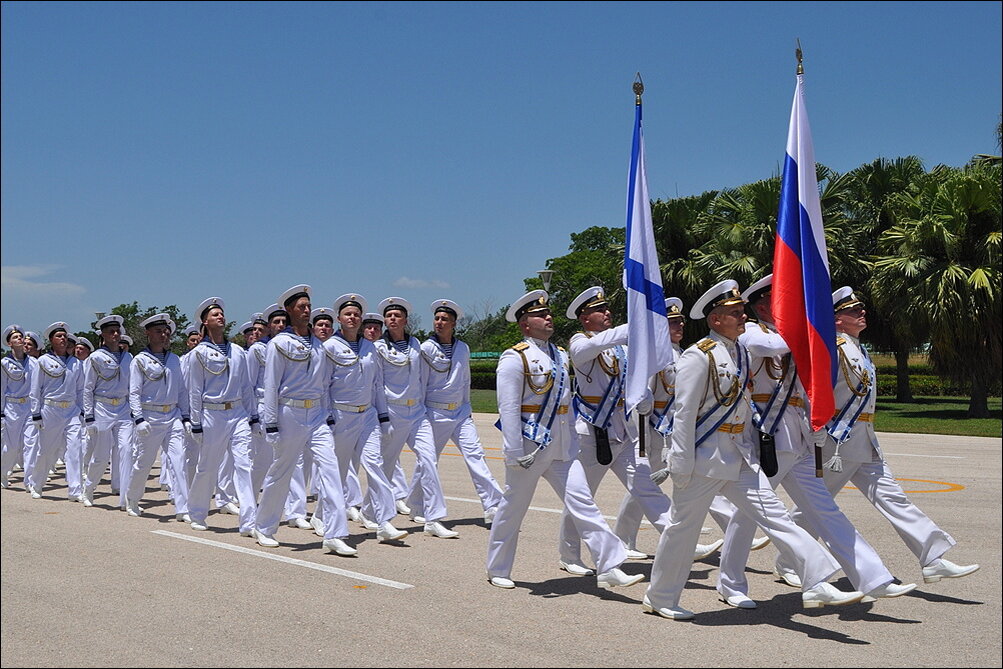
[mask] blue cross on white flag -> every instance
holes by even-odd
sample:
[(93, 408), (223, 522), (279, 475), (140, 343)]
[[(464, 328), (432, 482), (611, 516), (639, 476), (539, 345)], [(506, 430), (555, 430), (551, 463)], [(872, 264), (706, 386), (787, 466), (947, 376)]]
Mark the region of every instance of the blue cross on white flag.
[(645, 174), (643, 133), (641, 127), (642, 109), (639, 93), (636, 99), (636, 110), (628, 188), (625, 255), (624, 266), (628, 323), (628, 361), (625, 385), (626, 410), (630, 411), (645, 397), (650, 377), (668, 365), (673, 357), (663, 290), (655, 245), (650, 204)]

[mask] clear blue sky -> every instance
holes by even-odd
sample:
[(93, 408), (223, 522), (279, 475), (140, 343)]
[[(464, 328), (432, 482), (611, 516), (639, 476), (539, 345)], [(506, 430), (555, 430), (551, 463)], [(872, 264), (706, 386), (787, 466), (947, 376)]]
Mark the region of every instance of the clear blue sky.
[(975, 153), (995, 153), (1001, 106), (1001, 6), (999, 2), (644, 3), (45, 3), (15, 2), (2, 4), (2, 320), (38, 330), (58, 319), (85, 330), (98, 312), (135, 299), (143, 306), (176, 304), (190, 314), (203, 298), (218, 294), (228, 302), (227, 317), (240, 323), (296, 282), (314, 286), (314, 305), (328, 305), (343, 292), (360, 291), (373, 303), (393, 294), (412, 300), (427, 328), (429, 302), (447, 296), (473, 312), (495, 311), (523, 293), (522, 280), (567, 250), (571, 234), (593, 225), (624, 226), (635, 72), (643, 74), (648, 185), (652, 198), (667, 198), (738, 185), (770, 176), (782, 161), (795, 78), (794, 41), (799, 36), (805, 51), (807, 103), (818, 161), (843, 172), (882, 156), (919, 155), (927, 165), (962, 165)]

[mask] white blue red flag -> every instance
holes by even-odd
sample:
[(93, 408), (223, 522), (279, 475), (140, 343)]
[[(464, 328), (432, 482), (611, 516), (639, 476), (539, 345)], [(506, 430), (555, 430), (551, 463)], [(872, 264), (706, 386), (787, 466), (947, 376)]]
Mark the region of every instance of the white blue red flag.
[(788, 344), (810, 402), (812, 428), (817, 431), (832, 418), (835, 409), (833, 391), (836, 372), (835, 328), (830, 275), (810, 129), (804, 104), (803, 74), (798, 74), (791, 116), (781, 188), (774, 259), (772, 293), (772, 311), (779, 332)]
[(627, 412), (633, 409), (646, 393), (650, 377), (672, 362), (672, 350), (663, 289), (654, 238), (650, 203), (646, 179), (643, 136), (641, 124), (642, 108), (639, 95), (637, 99), (628, 188), (624, 268), (627, 303), (628, 331), (628, 360), (624, 392)]

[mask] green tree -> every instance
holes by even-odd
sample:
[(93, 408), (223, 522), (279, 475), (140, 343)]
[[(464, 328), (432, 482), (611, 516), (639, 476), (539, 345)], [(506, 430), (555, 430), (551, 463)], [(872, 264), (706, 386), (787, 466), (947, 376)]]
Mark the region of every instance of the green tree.
[[(123, 303), (113, 308), (110, 313), (122, 316), (125, 324), (124, 331), (134, 340), (133, 353), (146, 347), (148, 342), (146, 336), (145, 329), (139, 325), (144, 319), (159, 313), (167, 313), (177, 325), (177, 330), (172, 338), (171, 351), (179, 355), (185, 353), (187, 349), (182, 337), (184, 330), (191, 324), (187, 315), (175, 305), (170, 305), (162, 308), (157, 306), (141, 307), (137, 301), (130, 303)], [(228, 321), (224, 332), (229, 332), (235, 325), (235, 321)]]

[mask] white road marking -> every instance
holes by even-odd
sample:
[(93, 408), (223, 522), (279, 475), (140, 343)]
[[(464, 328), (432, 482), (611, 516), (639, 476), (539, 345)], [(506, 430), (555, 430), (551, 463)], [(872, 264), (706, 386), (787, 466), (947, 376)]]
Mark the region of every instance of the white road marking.
[[(480, 500), (465, 498), (446, 496), (443, 498), (450, 501), (473, 503), (481, 506)], [(529, 510), (558, 514), (562, 513), (563, 509), (556, 509), (533, 506), (529, 506)], [(614, 515), (604, 515), (604, 518), (608, 520), (614, 520), (618, 517)], [(642, 524), (652, 525), (651, 523), (646, 519), (642, 519)]]
[(402, 590), (409, 589), (415, 586), (351, 571), (284, 556), (203, 538), (190, 536), (162, 530), (154, 530), (152, 533), (232, 551), (329, 573), (375, 584)]
[(898, 453), (884, 452), (885, 455), (903, 456), (916, 457), (933, 458), (948, 459), (965, 459), (964, 456), (950, 456), (928, 455), (921, 454), (903, 453)]

